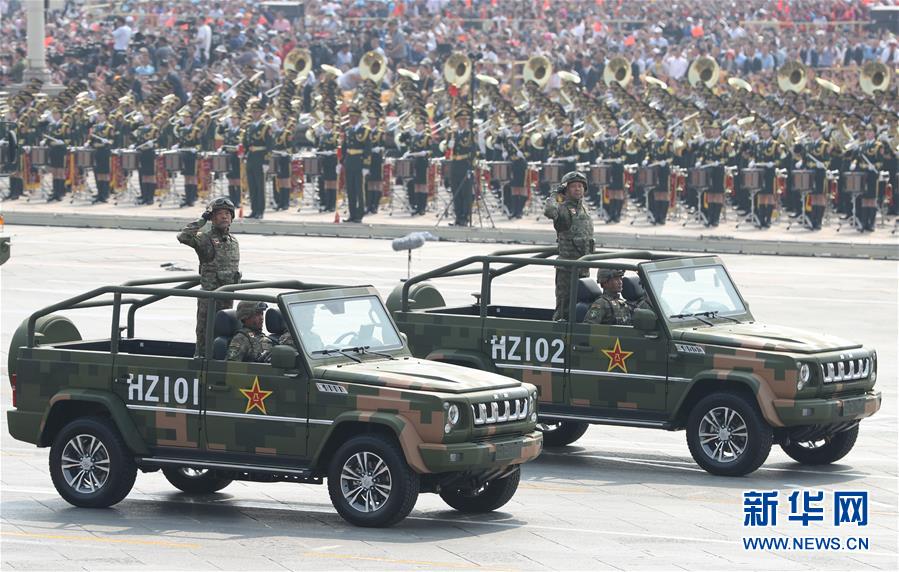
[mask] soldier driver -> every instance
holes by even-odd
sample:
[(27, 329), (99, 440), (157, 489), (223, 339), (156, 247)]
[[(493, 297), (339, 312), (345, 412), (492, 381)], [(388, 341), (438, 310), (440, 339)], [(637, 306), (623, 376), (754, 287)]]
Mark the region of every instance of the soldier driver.
[(594, 301), (588, 310), (584, 322), (593, 324), (632, 325), (632, 307), (621, 297), (624, 271), (609, 269), (599, 269), (597, 279), (603, 290), (602, 295)]
[[(573, 171), (564, 175), (558, 189), (549, 197), (544, 210), (545, 216), (552, 220), (556, 231), (559, 248), (558, 259), (575, 260), (594, 251), (593, 221), (583, 201), (587, 183), (585, 175), (577, 171)], [(589, 271), (586, 267), (575, 272), (572, 268), (556, 267), (555, 290), (556, 304), (553, 320), (563, 320), (568, 318), (570, 286), (573, 276), (584, 277), (589, 276)]]
[(273, 343), (271, 339), (262, 332), (263, 319), (267, 306), (264, 302), (241, 301), (237, 306), (236, 314), (242, 325), (229, 342), (227, 357), (227, 361), (254, 362), (270, 362)]
[[(227, 198), (221, 197), (211, 201), (201, 218), (188, 224), (178, 235), (178, 241), (191, 247), (196, 251), (199, 261), (199, 273), (201, 277), (201, 289), (206, 290), (215, 290), (223, 285), (240, 283), (239, 261), (240, 257), (238, 241), (230, 234), (230, 226), (235, 214), (234, 204)], [(196, 346), (195, 355), (203, 356), (205, 351), (207, 308), (210, 300), (200, 298), (197, 305)], [(216, 311), (232, 307), (233, 302), (225, 300), (215, 300)], [(204, 228), (207, 222), (211, 223), (210, 227)]]

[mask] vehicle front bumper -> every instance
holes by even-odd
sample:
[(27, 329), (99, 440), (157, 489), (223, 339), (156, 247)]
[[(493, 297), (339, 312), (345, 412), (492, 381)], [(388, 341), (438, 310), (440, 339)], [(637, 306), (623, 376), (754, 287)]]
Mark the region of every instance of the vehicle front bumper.
[(447, 444), (431, 444), (423, 443), (419, 445), (419, 450), (424, 463), (429, 471), (435, 473), (450, 472), (484, 468), (490, 468), (521, 464), (536, 458), (542, 452), (543, 436), (539, 430), (523, 435), (504, 438), (500, 436), (488, 441)]
[(871, 416), (881, 408), (882, 394), (878, 391), (869, 391), (861, 395), (827, 399), (812, 399), (792, 400), (784, 399), (774, 400), (773, 405), (784, 426), (815, 425), (824, 425), (862, 419)]

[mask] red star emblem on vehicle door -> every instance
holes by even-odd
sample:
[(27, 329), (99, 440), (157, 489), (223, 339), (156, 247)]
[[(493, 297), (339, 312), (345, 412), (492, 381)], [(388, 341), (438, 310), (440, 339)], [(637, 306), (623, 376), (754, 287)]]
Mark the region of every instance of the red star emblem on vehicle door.
[(607, 371), (611, 371), (615, 368), (621, 369), (624, 373), (628, 373), (626, 361), (634, 352), (623, 351), (620, 344), (620, 339), (616, 338), (616, 341), (612, 349), (603, 349), (602, 351), (609, 359), (609, 363)]
[(267, 414), (264, 401), (267, 397), (273, 393), (272, 391), (265, 391), (260, 388), (258, 377), (256, 377), (251, 388), (247, 389), (241, 388), (239, 390), (248, 400), (245, 413), (248, 413), (254, 409), (258, 409), (263, 414)]

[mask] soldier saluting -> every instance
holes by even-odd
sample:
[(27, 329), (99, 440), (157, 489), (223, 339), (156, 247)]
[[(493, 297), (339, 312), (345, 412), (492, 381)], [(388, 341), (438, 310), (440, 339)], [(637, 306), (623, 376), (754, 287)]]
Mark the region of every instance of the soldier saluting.
[[(575, 260), (594, 251), (593, 221), (583, 201), (587, 183), (586, 176), (576, 170), (563, 175), (560, 186), (548, 199), (544, 211), (545, 216), (552, 220), (556, 231), (559, 248), (558, 259)], [(571, 282), (574, 276), (587, 277), (590, 271), (586, 268), (575, 270), (568, 267), (556, 267), (555, 288), (556, 305), (553, 320), (563, 320), (568, 318)]]
[[(200, 263), (201, 289), (206, 290), (215, 290), (222, 286), (240, 282), (239, 262), (240, 258), (238, 241), (230, 234), (230, 225), (235, 215), (235, 205), (227, 198), (221, 197), (210, 202), (202, 217), (188, 224), (178, 235), (178, 241), (193, 248), (196, 252)], [(209, 299), (200, 298), (197, 305), (196, 346), (195, 355), (203, 356), (205, 352), (206, 323)], [(215, 300), (216, 311), (232, 307), (232, 300)], [(207, 222), (211, 223), (207, 228)]]

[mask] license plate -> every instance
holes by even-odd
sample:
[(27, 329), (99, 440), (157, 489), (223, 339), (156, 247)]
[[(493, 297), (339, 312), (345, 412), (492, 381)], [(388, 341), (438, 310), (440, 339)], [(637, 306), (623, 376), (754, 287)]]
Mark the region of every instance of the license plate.
[(843, 410), (842, 415), (848, 417), (858, 415), (864, 411), (866, 401), (865, 397), (845, 400), (843, 402)]
[(496, 445), (496, 451), (495, 456), (496, 460), (508, 460), (517, 456), (519, 449), (516, 443), (501, 443)]

